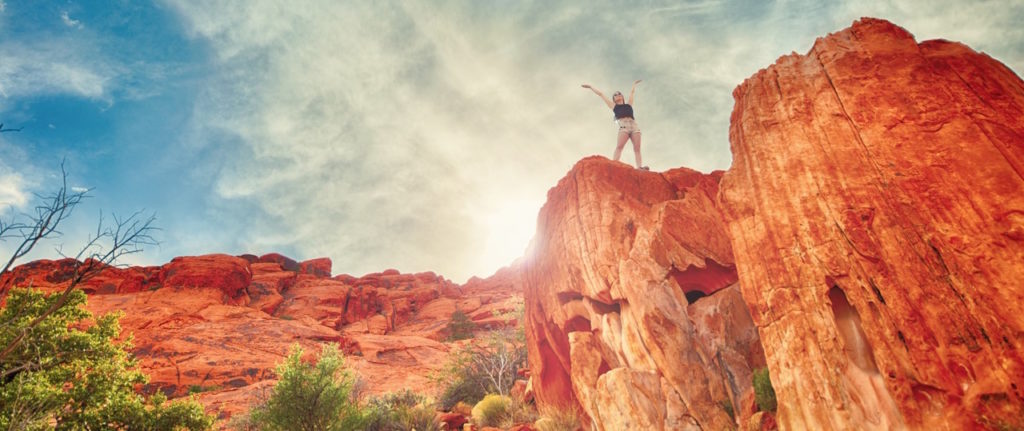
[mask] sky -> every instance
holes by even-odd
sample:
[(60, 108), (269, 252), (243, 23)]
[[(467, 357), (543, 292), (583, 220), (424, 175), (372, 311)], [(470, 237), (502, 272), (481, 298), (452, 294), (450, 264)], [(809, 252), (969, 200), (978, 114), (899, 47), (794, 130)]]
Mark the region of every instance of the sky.
[[(843, 29), (862, 16), (885, 18), (909, 30), (920, 41), (938, 38), (960, 41), (1003, 62), (1020, 75), (1024, 61), (1024, 1), (628, 1), (280, 1), (258, 0), (59, 1), (1, 0), (0, 5), (0, 123), (21, 132), (0, 133), (0, 217), (9, 220), (31, 210), (35, 194), (55, 191), (63, 160), (72, 187), (93, 189), (63, 228), (63, 236), (43, 245), (30, 258), (56, 258), (55, 248), (72, 249), (94, 231), (99, 218), (142, 211), (156, 216), (158, 245), (126, 258), (125, 264), (161, 264), (181, 255), (281, 252), (298, 260), (327, 256), (334, 261), (334, 273), (359, 275), (394, 268), (404, 272), (433, 271), (459, 283), (471, 276), (486, 276), (523, 255), (534, 232), (536, 217), (548, 191), (581, 158), (596, 154), (611, 157), (617, 127), (608, 108), (580, 84), (589, 83), (608, 94), (641, 79), (634, 106), (643, 133), (643, 163), (658, 171), (684, 166), (706, 172), (729, 168), (728, 120), (733, 106), (732, 90), (748, 77), (789, 52), (807, 53), (816, 38)], [(7, 258), (12, 243), (0, 243), (0, 258)], [(628, 148), (622, 160), (634, 162)]]

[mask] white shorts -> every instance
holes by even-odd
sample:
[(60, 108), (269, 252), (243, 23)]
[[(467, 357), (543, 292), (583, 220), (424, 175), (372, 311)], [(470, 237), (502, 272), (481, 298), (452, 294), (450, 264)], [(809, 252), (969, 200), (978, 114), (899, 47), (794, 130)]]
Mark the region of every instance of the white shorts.
[(624, 117), (616, 120), (619, 125), (619, 133), (625, 133), (630, 136), (633, 134), (642, 134), (638, 124), (634, 118)]

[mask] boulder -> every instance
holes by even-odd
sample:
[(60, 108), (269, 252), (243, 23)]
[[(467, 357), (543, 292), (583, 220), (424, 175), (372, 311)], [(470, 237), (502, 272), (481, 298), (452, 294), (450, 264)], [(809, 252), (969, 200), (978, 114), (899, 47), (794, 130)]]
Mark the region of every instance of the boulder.
[(209, 254), (211, 255), (176, 257), (169, 263), (162, 266), (157, 277), (161, 287), (186, 288), (214, 288), (220, 290), (230, 298), (238, 298), (243, 295), (252, 278), (249, 262), (244, 259), (224, 254)]

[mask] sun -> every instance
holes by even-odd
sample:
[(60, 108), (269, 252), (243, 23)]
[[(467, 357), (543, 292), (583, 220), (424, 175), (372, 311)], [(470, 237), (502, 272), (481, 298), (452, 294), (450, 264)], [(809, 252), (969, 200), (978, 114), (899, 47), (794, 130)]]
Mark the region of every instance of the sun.
[(527, 200), (510, 200), (499, 204), (486, 215), (482, 221), (486, 232), (482, 255), (478, 258), (477, 276), (486, 277), (498, 269), (511, 263), (524, 255), (527, 247), (535, 232), (537, 215), (542, 202)]

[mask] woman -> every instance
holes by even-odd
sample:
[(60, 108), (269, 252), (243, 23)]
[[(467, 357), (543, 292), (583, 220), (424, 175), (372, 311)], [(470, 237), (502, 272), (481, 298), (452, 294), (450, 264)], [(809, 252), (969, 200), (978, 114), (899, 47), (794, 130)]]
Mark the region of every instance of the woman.
[(636, 165), (638, 169), (649, 170), (647, 166), (642, 165), (640, 148), (641, 144), (641, 132), (633, 114), (633, 108), (635, 91), (637, 86), (642, 80), (637, 80), (634, 83), (630, 92), (629, 103), (625, 103), (624, 98), (621, 92), (616, 91), (610, 100), (600, 91), (587, 84), (583, 84), (582, 87), (589, 89), (599, 96), (615, 114), (615, 119), (619, 125), (619, 130), (617, 139), (617, 143), (613, 159), (618, 162), (627, 139), (632, 142), (636, 160)]

